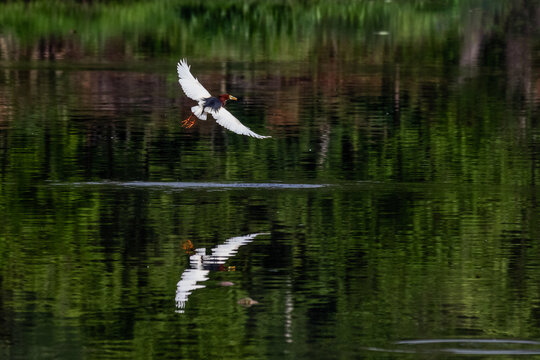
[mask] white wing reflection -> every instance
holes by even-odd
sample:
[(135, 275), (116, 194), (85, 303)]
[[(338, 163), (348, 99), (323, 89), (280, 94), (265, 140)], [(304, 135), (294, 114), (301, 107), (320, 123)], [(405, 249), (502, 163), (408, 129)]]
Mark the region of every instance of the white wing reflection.
[(183, 313), (190, 294), (197, 289), (204, 288), (206, 285), (197, 284), (207, 280), (210, 270), (218, 270), (220, 266), (224, 264), (228, 259), (236, 254), (238, 249), (243, 245), (250, 243), (256, 237), (260, 235), (266, 235), (270, 233), (256, 233), (243, 236), (235, 237), (229, 239), (212, 249), (210, 255), (206, 255), (206, 249), (202, 248), (195, 249), (195, 254), (190, 256), (190, 264), (191, 268), (185, 270), (182, 275), (180, 280), (177, 284), (176, 297), (176, 312)]

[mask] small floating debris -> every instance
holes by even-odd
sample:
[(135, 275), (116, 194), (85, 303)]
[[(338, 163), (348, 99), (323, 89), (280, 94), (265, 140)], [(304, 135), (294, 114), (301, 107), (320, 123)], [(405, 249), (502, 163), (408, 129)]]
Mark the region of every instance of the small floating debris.
[(376, 34), (375, 35), (383, 36), (387, 36), (391, 33), (388, 31), (378, 31), (374, 33)]
[(223, 281), (219, 282), (219, 285), (225, 287), (233, 286), (236, 285), (232, 282), (228, 281)]
[(251, 307), (251, 306), (259, 304), (259, 302), (249, 297), (239, 299), (237, 303), (242, 306), (247, 307)]

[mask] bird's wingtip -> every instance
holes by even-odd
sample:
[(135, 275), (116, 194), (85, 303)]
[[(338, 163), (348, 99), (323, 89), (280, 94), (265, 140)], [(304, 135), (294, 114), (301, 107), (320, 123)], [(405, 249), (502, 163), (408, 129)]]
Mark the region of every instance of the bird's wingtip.
[(181, 60), (179, 61), (177, 66), (180, 67), (188, 67), (189, 69), (189, 64), (188, 66), (187, 61), (185, 58), (181, 58), (183, 59), (179, 59)]
[(254, 133), (249, 135), (255, 138), (262, 139), (270, 138), (273, 136), (267, 136), (261, 135)]

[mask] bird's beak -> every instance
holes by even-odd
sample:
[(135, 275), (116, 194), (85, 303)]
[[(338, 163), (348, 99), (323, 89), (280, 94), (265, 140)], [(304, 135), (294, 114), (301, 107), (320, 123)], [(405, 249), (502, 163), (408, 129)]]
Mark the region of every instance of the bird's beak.
[(237, 98), (231, 95), (229, 95), (229, 99), (231, 100), (235, 100), (236, 102)]

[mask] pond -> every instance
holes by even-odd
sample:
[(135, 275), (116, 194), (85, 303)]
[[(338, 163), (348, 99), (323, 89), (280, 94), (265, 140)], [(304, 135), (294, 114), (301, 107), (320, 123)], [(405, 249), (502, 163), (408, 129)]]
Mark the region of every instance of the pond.
[[(503, 359), (540, 355), (540, 186), (540, 106), (539, 4), (504, 1), (432, 2), (428, 1), (258, 2), (224, 1), (219, 5), (180, 0), (143, 2), (12, 2), (0, 4), (0, 346), (0, 359), (373, 359), (461, 358)], [(213, 95), (227, 92), (239, 98), (226, 108), (254, 132), (273, 137), (259, 140), (230, 132), (209, 119), (187, 129), (181, 126), (195, 102), (185, 96), (177, 82), (176, 63), (186, 57), (192, 72)]]

